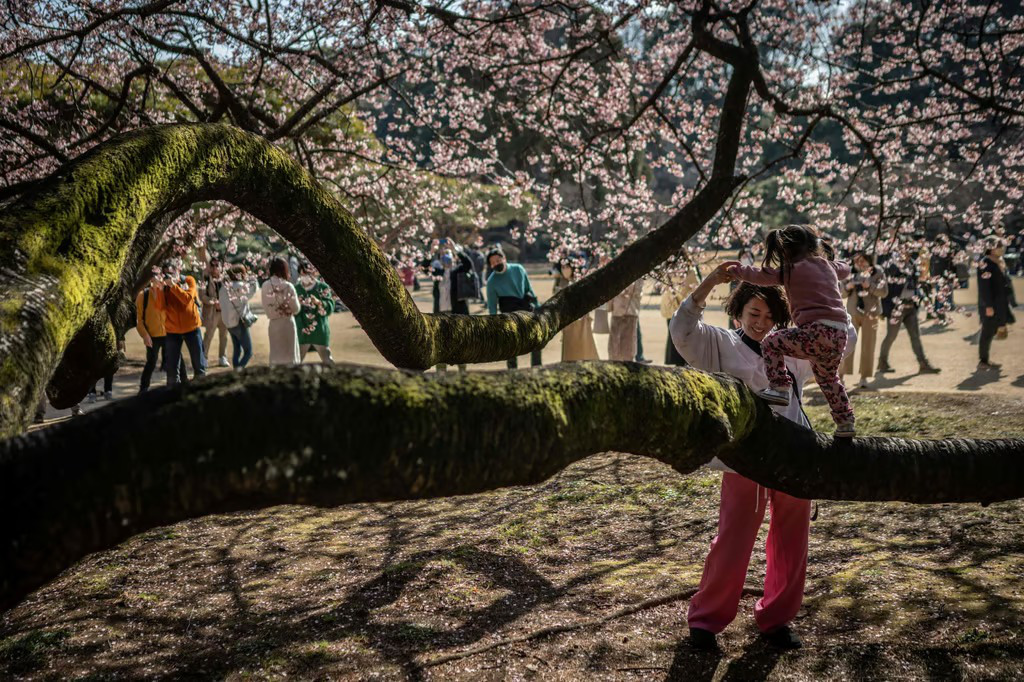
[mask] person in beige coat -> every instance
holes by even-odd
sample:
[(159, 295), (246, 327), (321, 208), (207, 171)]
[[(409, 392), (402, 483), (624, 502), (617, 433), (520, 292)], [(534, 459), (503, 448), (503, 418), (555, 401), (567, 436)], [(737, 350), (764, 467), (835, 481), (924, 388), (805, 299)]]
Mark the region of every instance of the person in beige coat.
[(637, 352), (636, 334), (644, 283), (642, 278), (629, 286), (610, 301), (610, 330), (608, 346), (608, 360), (633, 361)]
[[(874, 359), (879, 320), (882, 315), (881, 300), (888, 296), (888, 286), (883, 272), (874, 266), (872, 257), (863, 251), (856, 251), (852, 259), (854, 272), (845, 285), (847, 297), (847, 310), (860, 339), (859, 387), (868, 388), (868, 382), (874, 375)], [(854, 353), (850, 352), (846, 357), (842, 369), (844, 375), (854, 373)]]
[(199, 296), (202, 307), (202, 320), (204, 329), (203, 340), (203, 350), (209, 360), (209, 353), (215, 332), (219, 335), (218, 353), (219, 357), (218, 362), (221, 367), (228, 367), (226, 353), (227, 339), (229, 334), (228, 329), (224, 322), (220, 305), (220, 291), (224, 283), (222, 272), (222, 261), (215, 257), (210, 259), (208, 267), (208, 275), (199, 291)]
[[(583, 317), (567, 325), (562, 331), (562, 350), (561, 361), (564, 362), (600, 359), (594, 337), (592, 316), (588, 313)], [(571, 263), (563, 262), (560, 266), (553, 293), (557, 293), (561, 289), (569, 285), (576, 277), (575, 271)]]

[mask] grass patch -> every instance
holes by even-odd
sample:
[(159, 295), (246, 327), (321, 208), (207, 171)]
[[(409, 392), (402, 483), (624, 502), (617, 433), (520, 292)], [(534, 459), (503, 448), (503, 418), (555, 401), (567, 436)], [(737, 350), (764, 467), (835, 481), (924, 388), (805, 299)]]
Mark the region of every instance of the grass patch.
[(69, 630), (34, 630), (22, 635), (14, 636), (0, 640), (0, 661), (10, 673), (25, 673), (33, 671), (43, 666), (51, 654), (62, 648), (70, 635)]

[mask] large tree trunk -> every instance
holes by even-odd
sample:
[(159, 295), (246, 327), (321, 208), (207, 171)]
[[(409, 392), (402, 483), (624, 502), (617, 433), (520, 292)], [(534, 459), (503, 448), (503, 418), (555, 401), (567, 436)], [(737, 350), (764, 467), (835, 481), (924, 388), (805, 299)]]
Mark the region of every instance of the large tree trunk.
[(196, 516), (287, 503), (326, 505), (475, 493), (502, 486), (538, 483), (581, 458), (610, 449), (653, 457), (686, 474), (717, 455), (740, 472), (769, 487), (805, 497), (919, 502), (992, 501), (1024, 496), (1024, 440), (924, 442), (882, 438), (838, 442), (779, 418), (734, 378), (689, 370), (598, 362), (561, 365), (536, 371), (437, 375), (346, 366), (261, 369), (222, 374), (170, 390), (156, 390), (59, 425), (0, 443), (0, 583), (0, 608), (7, 607), (88, 553), (110, 547), (143, 530)]
[(354, 314), (380, 352), (397, 367), (423, 369), (438, 363), (487, 362), (511, 357), (542, 347), (564, 326), (588, 312), (666, 259), (717, 212), (739, 181), (731, 176), (713, 179), (679, 213), (660, 228), (628, 247), (611, 265), (563, 291), (535, 313), (493, 316), (421, 315), (382, 251), (353, 221), (349, 212), (289, 156), (263, 139), (226, 125), (200, 124), (148, 128), (107, 142), (60, 170), (0, 214), (0, 327), (5, 332), (0, 348), (0, 437), (22, 432), (41, 391), (71, 339), (98, 310), (109, 305), (124, 288), (125, 272), (137, 269), (162, 229), (160, 217), (200, 201), (225, 200), (256, 216), (297, 246), (316, 266)]

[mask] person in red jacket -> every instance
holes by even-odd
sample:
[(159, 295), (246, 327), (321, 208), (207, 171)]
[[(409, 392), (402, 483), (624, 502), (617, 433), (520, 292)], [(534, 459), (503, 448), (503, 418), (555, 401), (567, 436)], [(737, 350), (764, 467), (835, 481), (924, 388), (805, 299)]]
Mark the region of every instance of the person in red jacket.
[[(206, 374), (206, 362), (201, 329), (201, 319), (196, 281), (192, 276), (182, 276), (180, 272), (180, 261), (170, 260), (163, 264), (164, 277), (155, 279), (152, 286), (153, 303), (156, 308), (164, 312), (165, 336), (164, 358), (167, 369), (178, 367), (183, 344), (187, 346), (195, 378)], [(178, 381), (177, 373), (169, 370), (166, 374), (167, 386), (174, 386)]]

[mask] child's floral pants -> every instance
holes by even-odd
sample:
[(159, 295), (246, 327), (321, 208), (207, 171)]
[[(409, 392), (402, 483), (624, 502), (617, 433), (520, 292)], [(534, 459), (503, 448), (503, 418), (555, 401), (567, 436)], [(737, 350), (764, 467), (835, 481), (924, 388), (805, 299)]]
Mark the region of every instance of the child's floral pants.
[(768, 335), (761, 344), (767, 378), (771, 386), (779, 388), (789, 387), (792, 383), (784, 363), (784, 356), (809, 360), (815, 377), (829, 405), (833, 419), (837, 424), (854, 422), (854, 413), (839, 372), (847, 341), (847, 331), (817, 322), (812, 322), (797, 327), (778, 330)]

